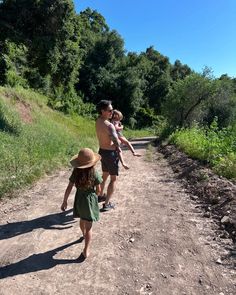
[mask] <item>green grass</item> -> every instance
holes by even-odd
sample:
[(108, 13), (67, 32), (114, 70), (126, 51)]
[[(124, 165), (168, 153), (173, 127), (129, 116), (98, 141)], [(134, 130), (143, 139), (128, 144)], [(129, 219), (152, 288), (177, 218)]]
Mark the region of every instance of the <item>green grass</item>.
[(154, 136), (155, 134), (155, 130), (153, 129), (148, 129), (134, 130), (126, 128), (125, 128), (123, 133), (124, 135), (127, 139), (131, 139), (143, 137)]
[(170, 138), (170, 142), (175, 144), (179, 148), (193, 158), (208, 162), (216, 173), (220, 175), (224, 176), (230, 179), (236, 179), (236, 128), (230, 127), (219, 130), (215, 121), (210, 128), (206, 128), (195, 126), (189, 129), (184, 129), (178, 130), (172, 134)]
[(148, 162), (152, 162), (154, 159), (155, 148), (154, 147), (152, 144), (148, 144), (145, 155), (145, 160)]
[[(72, 118), (63, 115), (48, 108), (45, 103), (46, 98), (32, 91), (13, 89), (5, 89), (0, 87), (0, 151), (1, 155), (0, 162), (0, 197), (7, 193), (30, 184), (41, 177), (46, 173), (49, 173), (67, 165), (70, 158), (73, 154), (77, 153), (80, 148), (85, 147), (89, 147), (95, 150), (97, 149), (97, 143), (94, 125), (94, 121), (76, 116)], [(27, 110), (27, 116), (30, 117), (30, 122), (24, 122), (24, 116), (18, 108), (19, 104), (24, 106), (23, 110)]]

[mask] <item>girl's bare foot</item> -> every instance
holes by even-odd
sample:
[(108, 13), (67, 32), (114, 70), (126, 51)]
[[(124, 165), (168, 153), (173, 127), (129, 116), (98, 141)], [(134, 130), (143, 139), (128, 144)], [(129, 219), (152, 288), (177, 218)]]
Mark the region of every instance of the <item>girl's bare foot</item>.
[(83, 250), (82, 254), (83, 254), (85, 258), (88, 258), (90, 254), (88, 251)]
[(133, 153), (133, 157), (134, 156), (140, 157), (142, 155), (138, 153)]

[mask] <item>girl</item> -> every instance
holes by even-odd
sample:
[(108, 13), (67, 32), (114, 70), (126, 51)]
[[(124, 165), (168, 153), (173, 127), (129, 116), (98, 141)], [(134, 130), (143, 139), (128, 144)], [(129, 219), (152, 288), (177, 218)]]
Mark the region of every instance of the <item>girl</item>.
[(75, 155), (70, 161), (71, 164), (74, 168), (72, 173), (69, 179), (68, 185), (65, 191), (63, 202), (60, 209), (64, 212), (67, 207), (67, 201), (73, 187), (75, 184), (76, 190), (75, 198), (74, 200), (73, 213), (74, 217), (80, 217), (80, 228), (82, 232), (83, 236), (85, 240), (85, 245), (83, 251), (80, 256), (82, 256), (85, 260), (89, 255), (89, 248), (92, 236), (92, 223), (99, 220), (99, 211), (97, 195), (99, 194), (100, 190), (100, 184), (102, 180), (101, 176), (98, 174), (94, 168), (95, 164), (102, 158), (99, 154), (95, 153), (89, 148), (84, 148), (79, 151), (79, 154)]
[(141, 156), (141, 154), (135, 152), (135, 151), (132, 145), (126, 138), (122, 133), (123, 127), (122, 123), (121, 125), (121, 121), (123, 118), (123, 116), (121, 112), (117, 110), (113, 110), (113, 114), (111, 119), (111, 123), (114, 125), (118, 135), (119, 140), (124, 144), (127, 145), (131, 152), (132, 152), (133, 156)]

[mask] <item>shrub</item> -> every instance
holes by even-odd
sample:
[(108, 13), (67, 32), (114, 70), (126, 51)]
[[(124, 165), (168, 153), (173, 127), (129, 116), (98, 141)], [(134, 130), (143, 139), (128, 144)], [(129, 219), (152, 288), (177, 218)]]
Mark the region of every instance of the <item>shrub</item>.
[(19, 116), (16, 112), (9, 108), (9, 107), (4, 101), (0, 100), (0, 131), (8, 132), (16, 135), (20, 135), (19, 134), (22, 128), (22, 124), (20, 120)]
[(210, 127), (201, 127), (196, 124), (192, 128), (176, 130), (170, 137), (170, 141), (178, 146), (182, 150), (192, 157), (204, 161), (208, 162), (218, 174), (230, 178), (236, 178), (236, 135), (235, 128), (231, 127), (219, 129), (217, 125), (217, 120), (215, 119)]

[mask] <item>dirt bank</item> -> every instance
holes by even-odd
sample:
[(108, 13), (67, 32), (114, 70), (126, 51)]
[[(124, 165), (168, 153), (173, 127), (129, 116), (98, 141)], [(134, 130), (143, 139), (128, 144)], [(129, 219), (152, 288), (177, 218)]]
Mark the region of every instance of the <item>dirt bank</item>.
[(196, 160), (191, 159), (185, 154), (176, 149), (176, 147), (172, 145), (165, 145), (161, 146), (158, 146), (158, 150), (163, 153), (165, 157), (175, 173), (177, 178), (181, 181), (190, 194), (192, 199), (194, 199), (205, 212), (204, 217), (213, 217), (219, 228), (219, 236), (232, 238), (235, 243), (236, 241), (236, 187), (235, 183), (217, 175), (210, 169)]

